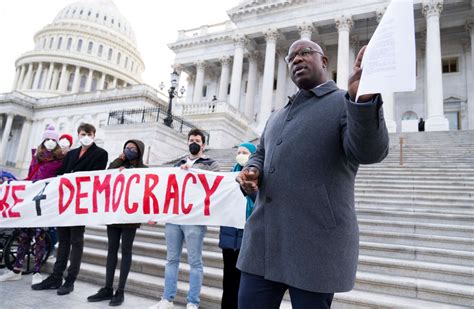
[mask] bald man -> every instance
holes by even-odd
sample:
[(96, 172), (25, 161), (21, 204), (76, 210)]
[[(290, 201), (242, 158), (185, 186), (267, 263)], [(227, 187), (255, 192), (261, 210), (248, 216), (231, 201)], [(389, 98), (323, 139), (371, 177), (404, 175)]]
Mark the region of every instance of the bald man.
[(364, 95), (354, 102), (362, 72), (361, 63), (365, 47), (360, 50), (354, 65), (347, 91), (338, 89), (334, 81), (327, 79), (328, 58), (318, 44), (307, 40), (298, 40), (291, 45), (286, 59), (292, 80), (300, 88), (284, 108), (273, 113), (268, 120), (257, 150), (236, 179), (247, 193), (258, 191), (254, 212), (246, 223), (242, 246), (237, 266), (242, 272), (239, 296), (239, 308), (278, 308), (285, 293), (288, 289), (293, 308), (330, 308), (334, 293), (350, 291), (354, 286), (357, 267), (359, 246), (359, 233), (354, 203), (354, 183), (359, 164), (369, 164), (382, 161), (388, 153), (389, 145), (388, 134), (383, 116), (381, 94)]

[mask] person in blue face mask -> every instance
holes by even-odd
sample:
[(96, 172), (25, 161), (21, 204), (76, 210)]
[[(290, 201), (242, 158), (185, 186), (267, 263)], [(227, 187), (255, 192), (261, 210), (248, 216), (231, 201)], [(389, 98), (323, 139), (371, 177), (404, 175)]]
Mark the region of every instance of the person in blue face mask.
[[(115, 224), (107, 225), (108, 246), (108, 250), (106, 268), (106, 275), (105, 286), (95, 294), (88, 297), (88, 302), (96, 302), (106, 300), (110, 300), (110, 306), (118, 306), (122, 304), (124, 300), (124, 291), (126, 282), (131, 265), (132, 259), (132, 249), (136, 231), (140, 227), (139, 223)], [(143, 157), (145, 146), (143, 142), (139, 140), (128, 140), (124, 145), (123, 152), (109, 165), (109, 169), (117, 169), (122, 170), (126, 168), (146, 168), (147, 166), (143, 164)], [(118, 258), (118, 251), (120, 244), (120, 239), (122, 243), (121, 248), (122, 259), (121, 257), (120, 274), (118, 288), (114, 294), (113, 287), (114, 276)]]

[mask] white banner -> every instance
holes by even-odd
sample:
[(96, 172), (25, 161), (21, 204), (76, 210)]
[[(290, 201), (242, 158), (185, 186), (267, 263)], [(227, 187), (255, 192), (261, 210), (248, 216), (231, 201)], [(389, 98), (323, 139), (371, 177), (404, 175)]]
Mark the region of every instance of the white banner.
[(148, 168), (138, 169), (110, 170), (69, 174), (32, 183), (28, 181), (14, 181), (0, 186), (0, 228), (11, 227), (48, 227), (109, 224), (116, 223), (142, 223), (152, 221), (192, 225), (201, 225), (228, 226), (243, 228), (245, 221), (246, 200), (235, 180), (237, 173), (218, 173), (194, 169), (184, 170), (177, 168)]

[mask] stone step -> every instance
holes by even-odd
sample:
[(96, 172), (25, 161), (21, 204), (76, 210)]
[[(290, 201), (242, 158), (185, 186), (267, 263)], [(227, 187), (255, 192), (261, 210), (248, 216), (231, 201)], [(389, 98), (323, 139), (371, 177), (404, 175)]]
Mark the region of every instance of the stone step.
[(437, 194), (415, 194), (418, 192), (412, 192), (407, 194), (403, 194), (403, 192), (397, 193), (383, 193), (379, 191), (375, 192), (362, 192), (358, 191), (355, 196), (356, 200), (380, 200), (384, 201), (389, 200), (394, 200), (402, 202), (409, 202), (416, 203), (434, 205), (432, 206), (441, 205), (457, 205), (474, 206), (474, 197), (466, 197), (457, 195), (449, 194), (443, 194), (445, 195)]
[(359, 226), (361, 230), (374, 230), (378, 231), (401, 232), (405, 233), (446, 236), (452, 236), (474, 238), (474, 226), (464, 226), (445, 224), (435, 224), (415, 222), (405, 222), (382, 220), (377, 220), (361, 218), (358, 218)]
[(412, 181), (417, 181), (415, 180), (422, 181), (428, 183), (432, 183), (435, 181), (443, 181), (457, 183), (463, 183), (473, 185), (474, 183), (474, 177), (470, 176), (465, 176), (461, 177), (453, 175), (454, 176), (444, 175), (431, 175), (428, 179), (427, 176), (419, 175), (406, 176), (404, 175), (394, 175), (389, 178), (384, 175), (375, 174), (371, 175), (366, 175), (366, 177), (360, 177), (357, 179), (366, 180), (370, 180), (374, 181), (378, 179), (387, 179), (391, 181), (397, 180)]
[(376, 206), (380, 208), (393, 209), (401, 209), (410, 210), (415, 209), (424, 210), (428, 212), (432, 211), (446, 213), (474, 213), (474, 202), (461, 201), (453, 202), (442, 200), (438, 200), (434, 199), (431, 201), (420, 198), (414, 198), (410, 200), (409, 198), (389, 198), (383, 199), (383, 196), (379, 197), (373, 195), (371, 196), (362, 196), (364, 197), (356, 196), (355, 199), (355, 207), (364, 206)]
[(454, 237), (450, 236), (424, 235), (405, 233), (378, 231), (360, 230), (360, 237), (361, 241), (372, 242), (376, 242), (388, 244), (395, 244), (417, 246), (446, 249), (450, 249), (464, 251), (472, 251), (473, 247), (473, 239), (471, 238)]
[(468, 220), (474, 219), (474, 214), (469, 208), (461, 209), (456, 209), (456, 207), (443, 206), (435, 207), (426, 207), (429, 205), (424, 205), (418, 202), (416, 206), (411, 206), (404, 203), (399, 203), (390, 201), (386, 203), (382, 201), (368, 202), (364, 202), (356, 201), (356, 209), (357, 211), (365, 209), (389, 210), (398, 211), (405, 211), (410, 212), (414, 214), (424, 214), (428, 215), (435, 214), (446, 215), (447, 217), (451, 215), (458, 215), (464, 217)]
[(474, 188), (467, 186), (459, 187), (461, 186), (442, 186), (424, 185), (426, 186), (416, 185), (414, 186), (409, 184), (403, 185), (399, 184), (393, 185), (381, 184), (377, 184), (357, 183), (355, 187), (355, 193), (359, 192), (390, 193), (417, 194), (432, 194), (455, 195), (461, 197), (474, 197)]
[(432, 211), (428, 211), (423, 209), (411, 209), (401, 208), (397, 209), (393, 208), (383, 208), (376, 205), (358, 205), (356, 209), (358, 217), (368, 219), (405, 222), (416, 222), (434, 224), (448, 224), (466, 226), (472, 226), (472, 222), (474, 222), (474, 216), (470, 213), (445, 213)]
[(430, 280), (400, 276), (379, 274), (359, 271), (357, 277), (355, 288), (358, 290), (368, 291), (376, 293), (382, 293), (405, 297), (415, 298), (419, 299), (470, 307), (474, 306), (474, 289), (469, 285), (441, 282)]
[(443, 249), (409, 245), (397, 244), (388, 244), (376, 242), (360, 241), (360, 255), (395, 258), (405, 260), (414, 260), (452, 265), (461, 265), (463, 266), (474, 267), (474, 254), (470, 251), (465, 251), (450, 249)]
[(380, 308), (432, 308), (445, 309), (466, 308), (463, 306), (457, 306), (450, 304), (435, 302), (408, 297), (401, 297), (384, 293), (363, 291), (355, 289), (349, 292), (336, 294), (331, 308), (336, 309), (357, 309)]
[(444, 185), (452, 187), (455, 186), (460, 187), (458, 188), (467, 187), (472, 188), (473, 184), (471, 182), (467, 182), (460, 178), (456, 180), (451, 181), (426, 179), (422, 179), (416, 180), (399, 178), (395, 179), (394, 177), (386, 178), (388, 177), (380, 177), (382, 178), (366, 179), (356, 179), (356, 186), (360, 184), (364, 184), (369, 185), (374, 184), (397, 185), (411, 185), (415, 186), (422, 185), (433, 185), (444, 186)]

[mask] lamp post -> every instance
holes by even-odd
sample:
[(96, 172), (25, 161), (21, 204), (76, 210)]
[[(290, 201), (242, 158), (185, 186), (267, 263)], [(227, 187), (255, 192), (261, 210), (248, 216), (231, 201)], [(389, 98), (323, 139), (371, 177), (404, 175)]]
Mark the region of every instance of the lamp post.
[[(180, 87), (179, 93), (175, 90), (178, 86), (179, 82), (179, 74), (174, 70), (171, 74), (171, 85), (169, 89), (168, 90), (169, 97), (169, 101), (167, 113), (167, 117), (164, 120), (164, 124), (170, 127), (172, 127), (173, 118), (172, 113), (172, 102), (174, 97), (176, 97), (181, 98), (183, 95), (185, 91), (184, 86)], [(161, 90), (163, 90), (165, 86), (163, 82), (161, 82), (159, 86)]]

